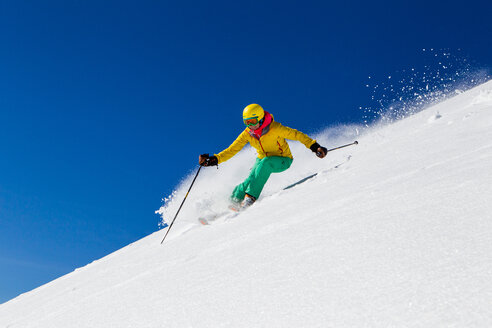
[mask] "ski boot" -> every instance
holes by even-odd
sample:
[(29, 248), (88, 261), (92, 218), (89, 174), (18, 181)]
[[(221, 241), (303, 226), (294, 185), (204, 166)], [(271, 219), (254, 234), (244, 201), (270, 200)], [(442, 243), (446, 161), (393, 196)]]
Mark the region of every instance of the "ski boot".
[(256, 200), (256, 198), (248, 194), (246, 194), (244, 199), (241, 203), (241, 210), (244, 210), (252, 205)]

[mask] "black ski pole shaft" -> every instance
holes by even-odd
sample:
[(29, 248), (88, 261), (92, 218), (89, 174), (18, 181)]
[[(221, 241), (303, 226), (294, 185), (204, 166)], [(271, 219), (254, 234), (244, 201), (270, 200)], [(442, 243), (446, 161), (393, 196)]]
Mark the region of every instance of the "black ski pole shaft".
[(200, 166), (189, 188), (181, 204), (172, 221), (164, 237), (161, 242), (161, 244), (162, 244), (167, 236), (173, 225), (179, 213), (189, 194), (195, 181), (197, 178), (202, 166)]
[(334, 148), (327, 150), (327, 152), (333, 151), (339, 149), (353, 145), (357, 145), (358, 143), (358, 141), (355, 141), (352, 143), (344, 145)]

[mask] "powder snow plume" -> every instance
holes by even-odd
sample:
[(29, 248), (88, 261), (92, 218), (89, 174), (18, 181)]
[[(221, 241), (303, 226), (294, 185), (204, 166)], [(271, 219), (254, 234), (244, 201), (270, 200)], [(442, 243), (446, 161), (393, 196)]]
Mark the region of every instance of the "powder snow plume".
[(421, 55), (424, 63), (420, 66), (407, 67), (395, 72), (374, 76), (368, 76), (364, 85), (368, 93), (369, 99), (365, 105), (358, 108), (363, 111), (363, 122), (367, 126), (376, 122), (386, 124), (400, 120), (415, 114), (429, 107), (481, 84), (491, 79), (490, 68), (481, 67), (461, 53), (459, 49), (453, 52), (448, 49), (431, 49), (422, 49)]

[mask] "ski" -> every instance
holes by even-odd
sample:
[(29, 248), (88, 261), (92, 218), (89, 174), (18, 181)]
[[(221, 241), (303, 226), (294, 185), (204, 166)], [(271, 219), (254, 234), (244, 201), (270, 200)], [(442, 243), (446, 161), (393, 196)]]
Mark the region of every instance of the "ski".
[(211, 215), (200, 217), (198, 219), (199, 223), (203, 225), (210, 225), (215, 222), (222, 221), (224, 221), (235, 217), (245, 210), (240, 210), (240, 209), (232, 205), (230, 205), (228, 210), (221, 213), (216, 213)]
[(201, 217), (199, 218), (198, 219), (199, 223), (201, 223), (203, 225), (210, 225), (209, 220), (203, 217), (203, 218)]

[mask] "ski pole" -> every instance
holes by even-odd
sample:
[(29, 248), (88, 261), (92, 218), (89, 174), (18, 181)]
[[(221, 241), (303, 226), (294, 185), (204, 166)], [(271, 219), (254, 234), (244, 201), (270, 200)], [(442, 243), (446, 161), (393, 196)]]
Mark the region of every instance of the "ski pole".
[(358, 141), (354, 141), (353, 143), (348, 144), (334, 148), (327, 150), (327, 152), (333, 151), (339, 149), (353, 145), (357, 145), (358, 143)]
[(175, 221), (175, 220), (179, 213), (185, 201), (189, 194), (194, 183), (197, 178), (202, 166), (200, 166), (186, 194), (180, 206), (168, 229), (164, 237), (161, 242), (161, 244), (163, 243)]

